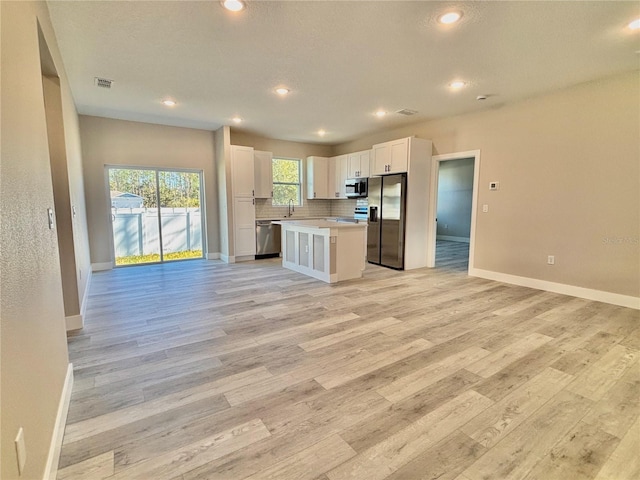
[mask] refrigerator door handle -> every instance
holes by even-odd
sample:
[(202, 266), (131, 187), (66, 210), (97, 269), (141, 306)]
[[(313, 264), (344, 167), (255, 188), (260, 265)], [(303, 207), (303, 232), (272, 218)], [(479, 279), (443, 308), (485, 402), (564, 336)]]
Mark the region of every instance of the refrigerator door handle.
[(378, 207), (374, 206), (370, 206), (369, 209), (369, 222), (378, 222)]

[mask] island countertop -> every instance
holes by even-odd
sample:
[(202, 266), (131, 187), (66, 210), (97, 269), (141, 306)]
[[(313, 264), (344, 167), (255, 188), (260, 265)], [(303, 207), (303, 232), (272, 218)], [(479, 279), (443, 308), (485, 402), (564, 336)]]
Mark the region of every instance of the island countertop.
[(278, 220), (272, 220), (272, 224), (278, 224), (282, 226), (294, 226), (312, 228), (367, 228), (367, 222), (358, 222), (320, 218), (318, 219), (302, 219), (290, 220), (286, 219)]

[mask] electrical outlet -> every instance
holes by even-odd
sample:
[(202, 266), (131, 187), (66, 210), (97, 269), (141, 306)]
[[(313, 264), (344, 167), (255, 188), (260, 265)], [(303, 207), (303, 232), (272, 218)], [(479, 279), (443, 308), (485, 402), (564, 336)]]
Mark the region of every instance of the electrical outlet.
[(551, 255), (548, 255), (547, 264), (550, 265), (554, 265), (555, 263), (555, 256)]
[(24, 438), (24, 432), (21, 426), (15, 439), (15, 445), (18, 468), (19, 475), (22, 475), (26, 462), (26, 456), (27, 456), (25, 443)]
[(448, 224), (444, 224), (444, 229), (448, 229)]
[(489, 207), (488, 204), (484, 204), (482, 208), (482, 210), (485, 214), (486, 213), (489, 211)]

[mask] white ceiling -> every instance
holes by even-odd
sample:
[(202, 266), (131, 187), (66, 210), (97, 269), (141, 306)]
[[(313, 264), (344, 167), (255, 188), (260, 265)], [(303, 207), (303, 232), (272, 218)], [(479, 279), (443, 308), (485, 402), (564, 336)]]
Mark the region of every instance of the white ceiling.
[[(638, 1), (506, 1), (460, 2), (416, 1), (249, 1), (246, 10), (234, 14), (223, 9), (218, 0), (204, 1), (49, 1), (51, 18), (79, 113), (84, 114), (212, 130), (231, 123), (235, 114), (245, 119), (238, 129), (277, 139), (332, 144), (348, 141), (364, 134), (414, 122), (489, 108), (525, 97), (640, 67), (640, 31), (631, 32), (626, 25), (640, 14)], [(435, 18), (451, 8), (463, 11), (463, 20), (452, 26), (439, 25)], [(94, 86), (94, 76), (114, 80), (111, 91)], [(468, 82), (468, 86), (454, 93), (446, 85), (455, 78)], [(273, 91), (279, 85), (292, 89), (287, 98), (279, 98)], [(392, 112), (405, 108), (419, 111), (410, 118)], [(160, 103), (163, 98), (172, 97), (179, 103), (170, 109)], [(380, 108), (391, 113), (380, 120), (372, 114)], [(490, 95), (486, 101), (476, 101), (479, 94)], [(319, 128), (328, 132), (323, 139), (317, 135)]]

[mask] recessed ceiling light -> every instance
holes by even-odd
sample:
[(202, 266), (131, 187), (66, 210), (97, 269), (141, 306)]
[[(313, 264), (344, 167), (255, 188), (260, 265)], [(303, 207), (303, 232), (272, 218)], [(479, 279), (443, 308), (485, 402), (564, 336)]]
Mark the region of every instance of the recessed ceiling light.
[(442, 24), (452, 24), (456, 22), (461, 19), (462, 16), (462, 12), (454, 11), (443, 14), (439, 17), (438, 18), (438, 22)]
[(286, 95), (291, 91), (287, 88), (283, 87), (280, 87), (275, 90), (277, 94), (281, 95), (282, 96)]
[(462, 88), (467, 84), (463, 81), (454, 81), (449, 84), (450, 89), (451, 88), (454, 89), (458, 89)]
[(375, 115), (380, 118), (385, 116), (387, 112), (383, 110), (379, 110), (375, 112)]
[(167, 106), (171, 107), (176, 105), (176, 103), (174, 100), (170, 99), (165, 99), (161, 102), (166, 106)]
[(326, 131), (322, 129), (317, 132), (319, 136), (324, 136), (326, 135)]
[(640, 29), (640, 18), (637, 19), (633, 21), (628, 24), (628, 28), (635, 30)]
[(230, 11), (237, 12), (243, 10), (246, 6), (244, 1), (238, 0), (223, 0), (221, 3), (224, 8)]
[(236, 116), (232, 118), (232, 121), (239, 124), (240, 123), (243, 121), (241, 117), (237, 116)]

